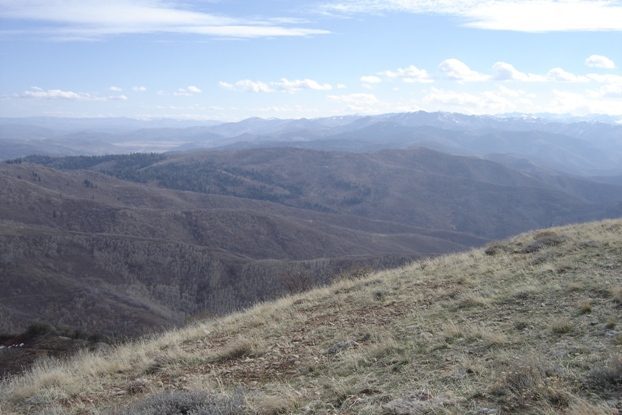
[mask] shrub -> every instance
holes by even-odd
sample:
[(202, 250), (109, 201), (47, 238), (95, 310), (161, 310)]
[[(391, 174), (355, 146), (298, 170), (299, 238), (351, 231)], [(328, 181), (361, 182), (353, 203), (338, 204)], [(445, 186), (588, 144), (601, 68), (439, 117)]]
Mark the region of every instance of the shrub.
[(580, 301), (579, 306), (579, 311), (581, 314), (585, 314), (593, 312), (592, 311), (591, 299), (584, 299)]
[(253, 343), (249, 340), (245, 338), (238, 338), (233, 342), (226, 348), (219, 353), (213, 360), (218, 361), (235, 360), (252, 354), (253, 348)]
[(27, 334), (31, 336), (44, 335), (48, 333), (53, 331), (53, 327), (50, 324), (41, 322), (34, 322), (30, 324), (29, 325), (26, 332), (26, 334)]
[(484, 253), (491, 256), (501, 253), (510, 251), (510, 247), (500, 241), (494, 241), (486, 245)]
[(567, 319), (563, 318), (553, 322), (551, 326), (552, 331), (557, 334), (565, 334), (570, 333), (573, 329), (573, 327), (572, 322)]
[(557, 237), (559, 236), (557, 232), (551, 229), (546, 229), (538, 231), (533, 235), (534, 240), (537, 240), (545, 238)]
[(622, 389), (622, 355), (618, 355), (610, 358), (608, 362), (603, 366), (597, 367), (591, 370), (588, 376), (589, 383), (593, 388), (604, 389)]
[(532, 253), (537, 252), (546, 247), (556, 246), (566, 241), (566, 238), (562, 236), (550, 236), (542, 236), (537, 238), (534, 243), (530, 244), (521, 251), (523, 253)]
[(528, 360), (522, 363), (510, 363), (506, 371), (500, 372), (490, 390), (493, 395), (499, 397), (499, 401), (509, 413), (513, 413), (516, 409), (530, 407), (537, 403), (546, 403), (561, 407), (568, 406), (570, 398), (569, 394), (564, 390), (561, 379), (556, 370), (549, 368), (540, 362)]
[(174, 390), (170, 391), (157, 393), (133, 404), (128, 408), (118, 409), (108, 413), (111, 415), (241, 415), (249, 413), (245, 407), (245, 401), (243, 393), (238, 389), (232, 396), (221, 395), (210, 393), (203, 391), (178, 391)]

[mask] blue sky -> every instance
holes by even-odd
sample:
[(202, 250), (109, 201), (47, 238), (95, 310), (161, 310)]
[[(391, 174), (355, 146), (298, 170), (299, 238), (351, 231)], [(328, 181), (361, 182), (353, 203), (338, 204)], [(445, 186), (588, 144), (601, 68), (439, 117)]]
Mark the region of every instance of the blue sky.
[(423, 110), (460, 112), (470, 114), (537, 113), (622, 115), (622, 0), (336, 0), (0, 0), (0, 117), (42, 116), (207, 119), (234, 121), (249, 117), (310, 118), (351, 114), (372, 114)]

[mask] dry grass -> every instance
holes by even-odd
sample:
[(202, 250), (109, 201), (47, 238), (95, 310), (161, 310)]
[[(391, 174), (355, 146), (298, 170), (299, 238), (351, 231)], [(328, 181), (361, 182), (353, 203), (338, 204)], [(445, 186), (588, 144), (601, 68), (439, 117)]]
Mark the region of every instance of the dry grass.
[(533, 232), (495, 243), (504, 248), (493, 255), (483, 249), (421, 261), (405, 267), (341, 280), (334, 285), (302, 293), (215, 320), (198, 322), (189, 327), (119, 347), (107, 354), (84, 354), (66, 362), (41, 362), (28, 374), (3, 381), (0, 390), (0, 414), (104, 414), (166, 391), (204, 391), (227, 397), (241, 390), (247, 411), (257, 414), (392, 414), (411, 408), (411, 413), (455, 415), (462, 414), (529, 414), (610, 415), (621, 409), (622, 373), (618, 328), (622, 301), (622, 285), (622, 221), (608, 221)]

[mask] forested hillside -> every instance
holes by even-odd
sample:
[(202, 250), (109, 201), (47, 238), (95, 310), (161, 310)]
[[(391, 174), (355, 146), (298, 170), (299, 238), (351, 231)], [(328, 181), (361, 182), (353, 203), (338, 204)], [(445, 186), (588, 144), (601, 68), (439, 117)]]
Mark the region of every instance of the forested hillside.
[(0, 331), (18, 332), (37, 320), (110, 335), (134, 336), (162, 326), (181, 324), (198, 315), (220, 315), (287, 294), (327, 283), (349, 272), (398, 266), (423, 257), (461, 251), (518, 232), (547, 226), (622, 216), (622, 186), (542, 171), (526, 173), (486, 160), (445, 154), (422, 148), (355, 153), (276, 148), (251, 150), (56, 158), (36, 156), (4, 162), (0, 174), (0, 267), (2, 292)]

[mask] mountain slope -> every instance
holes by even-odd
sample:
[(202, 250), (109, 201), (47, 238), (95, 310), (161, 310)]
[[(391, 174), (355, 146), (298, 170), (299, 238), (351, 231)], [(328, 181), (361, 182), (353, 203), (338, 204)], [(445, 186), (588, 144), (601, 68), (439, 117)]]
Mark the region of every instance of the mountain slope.
[(5, 414), (40, 413), (136, 413), (155, 414), (164, 401), (179, 408), (208, 410), (229, 414), (324, 413), (349, 414), (529, 414), (610, 415), (622, 408), (620, 381), (622, 374), (619, 325), (622, 300), (622, 220), (613, 220), (532, 232), (490, 245), (485, 249), (420, 261), (404, 267), (343, 280), (325, 288), (257, 306), (245, 312), (198, 323), (187, 328), (118, 347), (106, 354), (86, 354), (66, 363), (41, 362), (31, 373), (4, 381), (0, 387), (0, 410)]
[(345, 269), (368, 266), (379, 267), (394, 266), (417, 257), (453, 252), (484, 243), (485, 239), (468, 234), (407, 226), (392, 222), (367, 220), (359, 217), (307, 211), (263, 201), (161, 189), (123, 181), (92, 171), (61, 171), (24, 163), (5, 165), (0, 175), (0, 280), (0, 332), (21, 332), (32, 322), (42, 320), (55, 324), (64, 324), (86, 331), (131, 336), (163, 326), (180, 323), (198, 313), (224, 314), (290, 292), (326, 282)]
[(368, 219), (394, 222), (416, 227), (466, 233), (489, 239), (499, 238), (538, 227), (618, 216), (622, 211), (622, 187), (561, 174), (525, 173), (486, 160), (448, 155), (423, 148), (378, 151), (367, 153), (327, 152), (287, 148), (271, 148), (231, 151), (206, 151), (182, 154), (171, 154), (132, 170), (114, 165), (126, 163), (122, 157), (96, 164), (97, 158), (45, 160), (40, 161), (56, 168), (69, 168), (73, 164), (108, 173), (129, 180), (139, 181), (176, 189), (270, 201), (286, 206), (341, 215), (354, 215)]

